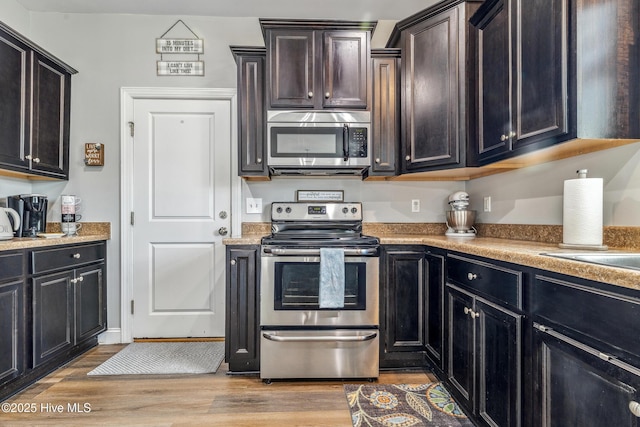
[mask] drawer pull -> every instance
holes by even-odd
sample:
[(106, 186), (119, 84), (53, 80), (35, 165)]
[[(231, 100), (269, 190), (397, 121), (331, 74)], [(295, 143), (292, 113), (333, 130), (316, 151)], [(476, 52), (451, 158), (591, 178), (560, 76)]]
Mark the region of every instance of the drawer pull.
[(75, 253), (71, 256), (75, 259), (80, 259), (81, 257), (80, 253)]
[(632, 414), (637, 417), (640, 417), (640, 403), (639, 403), (635, 401), (631, 401), (630, 403), (629, 401), (629, 408)]
[(477, 274), (476, 274), (469, 272), (467, 275), (468, 280), (472, 280), (477, 279)]
[(472, 309), (467, 308), (469, 307), (464, 307), (464, 314), (468, 315), (468, 314), (472, 313)]

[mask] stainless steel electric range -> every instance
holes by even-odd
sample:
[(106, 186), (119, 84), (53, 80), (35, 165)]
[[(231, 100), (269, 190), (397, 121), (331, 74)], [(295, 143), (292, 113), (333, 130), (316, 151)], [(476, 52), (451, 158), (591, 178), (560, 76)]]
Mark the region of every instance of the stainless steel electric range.
[[(362, 207), (360, 203), (326, 202), (315, 203), (292, 202), (288, 203), (273, 203), (271, 208), (272, 236), (263, 238), (261, 248), (260, 335), (260, 376), (265, 380), (289, 378), (377, 378), (379, 367), (379, 239), (362, 235)], [(321, 248), (339, 249), (343, 256), (344, 289), (337, 307), (327, 308), (322, 305), (320, 295), (322, 291), (321, 269), (326, 267), (321, 261)]]

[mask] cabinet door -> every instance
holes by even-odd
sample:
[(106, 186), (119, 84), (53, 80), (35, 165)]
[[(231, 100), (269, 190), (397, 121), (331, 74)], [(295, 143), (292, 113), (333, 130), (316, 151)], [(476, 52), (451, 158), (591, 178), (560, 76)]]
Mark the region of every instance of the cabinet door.
[(367, 108), (368, 104), (367, 92), (370, 54), (369, 53), (369, 33), (362, 31), (328, 31), (323, 33), (323, 59), (322, 63), (324, 68), (323, 77), (323, 108)]
[(503, 0), (496, 3), (495, 7), (487, 15), (478, 26), (478, 102), (477, 159), (481, 161), (495, 157), (508, 152), (511, 148), (512, 129), (511, 124), (511, 67), (510, 30), (511, 0)]
[(384, 175), (395, 175), (399, 145), (399, 78), (397, 71), (399, 59), (394, 57), (374, 57), (372, 61), (373, 67), (373, 92), (372, 121), (372, 161), (369, 176)]
[(71, 347), (74, 341), (73, 318), (73, 288), (72, 284), (73, 272), (65, 272), (41, 277), (33, 279), (33, 346), (34, 368), (62, 351)]
[(225, 359), (229, 366), (229, 371), (259, 371), (259, 277), (260, 273), (259, 258), (259, 246), (241, 247), (232, 246), (227, 248), (226, 255), (227, 268), (226, 273), (226, 308)]
[(317, 97), (323, 95), (314, 93), (315, 89), (315, 31), (273, 30), (268, 30), (267, 47), (267, 79), (269, 86), (269, 105), (273, 108), (313, 108)]
[(433, 253), (430, 249), (425, 256), (427, 271), (427, 279), (426, 294), (424, 299), (426, 312), (425, 317), (426, 322), (425, 331), (425, 343), (427, 356), (438, 370), (444, 370), (444, 359), (443, 355), (444, 347), (444, 299), (445, 267), (444, 269), (445, 258), (444, 253)]
[(522, 369), (521, 354), (521, 347), (522, 325), (521, 316), (499, 306), (477, 298), (474, 312), (480, 316), (473, 318), (476, 323), (477, 353), (478, 394), (476, 399), (478, 415), (490, 425), (495, 426), (520, 426), (522, 422), (521, 373)]
[(536, 397), (534, 398), (533, 425), (554, 427), (569, 426), (594, 427), (608, 426), (625, 427), (638, 427), (640, 412), (640, 369), (623, 363), (617, 363), (615, 358), (608, 360), (602, 352), (553, 331), (549, 334), (535, 329), (534, 336), (535, 353), (534, 358), (534, 376)]
[(512, 149), (516, 150), (520, 147), (545, 139), (556, 138), (568, 134), (568, 65), (568, 44), (570, 39), (569, 18), (571, 7), (569, 0), (530, 0), (518, 2), (518, 10), (516, 16), (518, 29), (514, 65), (514, 96), (517, 101), (514, 105), (515, 113), (516, 133)]
[(20, 375), (24, 369), (24, 347), (25, 333), (23, 300), (24, 298), (24, 281), (21, 279), (16, 281), (0, 284), (0, 385)]
[(474, 299), (472, 295), (457, 288), (447, 285), (446, 289), (447, 313), (447, 326), (448, 330), (447, 343), (447, 363), (446, 372), (449, 382), (452, 386), (452, 393), (459, 399), (461, 404), (475, 412), (474, 402), (475, 372), (475, 357), (474, 317)]
[(238, 102), (239, 112), (238, 116), (239, 128), (238, 142), (239, 148), (239, 175), (244, 176), (262, 176), (267, 175), (266, 158), (265, 110), (264, 106), (265, 58), (264, 53), (259, 55), (255, 54), (249, 55), (237, 54), (238, 86)]
[(453, 8), (403, 32), (403, 88), (404, 92), (403, 117), (403, 147), (402, 160), (403, 172), (409, 172), (423, 169), (430, 166), (457, 164), (460, 160), (459, 151), (460, 141), (461, 111), (459, 94), (461, 77), (459, 67), (460, 41), (458, 17), (459, 8)]
[(75, 271), (74, 279), (75, 301), (75, 330), (76, 344), (84, 340), (92, 337), (106, 330), (106, 292), (104, 276), (105, 268), (104, 263), (96, 265), (90, 266)]
[(10, 169), (28, 170), (28, 162), (25, 158), (29, 148), (29, 111), (30, 89), (29, 78), (31, 58), (28, 48), (22, 43), (6, 33), (0, 31), (0, 88), (0, 149), (0, 166)]
[(34, 53), (33, 58), (33, 118), (31, 151), (30, 155), (31, 163), (31, 169), (52, 176), (63, 178), (68, 176), (69, 125), (70, 85), (70, 75), (62, 70), (44, 57)]

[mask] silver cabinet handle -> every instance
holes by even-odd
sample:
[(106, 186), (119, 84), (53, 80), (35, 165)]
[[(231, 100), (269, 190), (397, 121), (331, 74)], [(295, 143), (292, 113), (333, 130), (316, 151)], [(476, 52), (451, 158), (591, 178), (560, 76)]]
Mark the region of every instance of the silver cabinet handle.
[(376, 158), (375, 161), (376, 164), (378, 164), (382, 161), (381, 160), (380, 158)]
[(408, 154), (405, 158), (406, 161), (410, 161), (411, 159), (411, 158)]
[(230, 261), (230, 264), (233, 265), (231, 266), (236, 265), (236, 261), (237, 260), (233, 259)]
[(467, 315), (471, 312), (473, 311), (467, 307), (464, 307), (464, 314)]
[(78, 279), (72, 279), (70, 281), (72, 284), (76, 284), (78, 281)]
[(516, 132), (512, 131), (509, 133), (509, 137), (512, 138), (514, 138), (516, 136)]
[(262, 158), (257, 158), (256, 161), (259, 165), (260, 164), (262, 163)]
[[(276, 248), (264, 247), (262, 251), (266, 254), (271, 254), (281, 256), (320, 256), (320, 249), (296, 249)], [(345, 256), (356, 256), (377, 255), (377, 248), (364, 248), (362, 249), (345, 249), (344, 252)]]
[(476, 274), (469, 272), (467, 275), (468, 280), (472, 280), (477, 279), (477, 274)]
[(35, 163), (40, 163), (40, 159), (38, 158), (34, 158), (33, 161)]
[(226, 227), (221, 227), (218, 229), (218, 233), (222, 236), (223, 236), (227, 235), (228, 231)]
[(284, 342), (334, 342), (338, 341), (343, 342), (358, 342), (371, 340), (378, 335), (374, 332), (369, 334), (360, 336), (291, 336), (287, 337), (269, 334), (270, 333), (263, 333), (263, 337), (271, 341)]
[(75, 253), (71, 256), (75, 259), (79, 259), (81, 258), (81, 254), (79, 253)]
[(328, 92), (325, 93), (325, 98), (328, 99), (330, 98), (330, 93)]
[(640, 403), (639, 403), (635, 401), (631, 401), (630, 403), (629, 401), (629, 408), (632, 414), (637, 417), (640, 417)]
[(30, 160), (32, 159), (32, 155), (30, 154), (28, 155), (26, 155), (25, 158), (26, 160)]
[(508, 136), (503, 134), (502, 136), (501, 134), (500, 140), (503, 142), (507, 140), (508, 138)]
[(309, 93), (308, 91), (308, 96), (309, 98), (313, 98), (313, 93), (311, 90)]
[(479, 312), (476, 312), (471, 309), (472, 308), (464, 307), (464, 314), (469, 315), (473, 318), (477, 318), (480, 316)]

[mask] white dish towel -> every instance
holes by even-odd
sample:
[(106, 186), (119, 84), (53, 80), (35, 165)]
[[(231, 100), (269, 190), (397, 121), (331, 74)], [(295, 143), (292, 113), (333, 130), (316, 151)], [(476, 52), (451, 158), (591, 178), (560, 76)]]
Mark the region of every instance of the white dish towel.
[(320, 248), (320, 255), (319, 308), (340, 308), (344, 307), (345, 282), (344, 259), (344, 250), (340, 248)]

